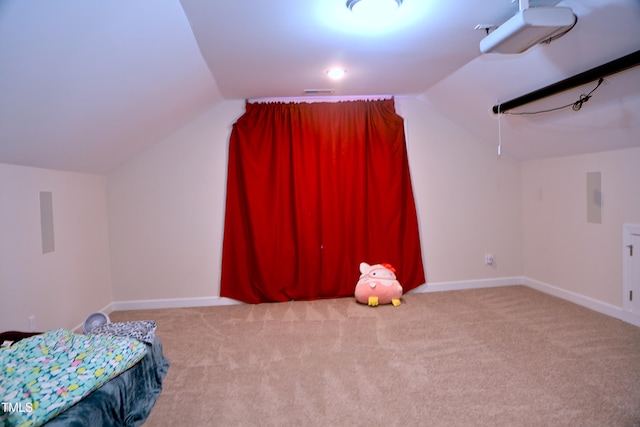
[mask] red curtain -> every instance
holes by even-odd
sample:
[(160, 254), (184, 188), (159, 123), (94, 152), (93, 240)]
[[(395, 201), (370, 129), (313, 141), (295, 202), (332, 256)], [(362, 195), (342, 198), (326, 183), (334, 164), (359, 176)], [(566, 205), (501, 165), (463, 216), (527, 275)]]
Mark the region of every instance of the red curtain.
[(394, 100), (377, 101), (352, 101), (333, 103), (247, 103), (245, 114), (234, 124), (230, 138), (221, 284), (221, 296), (252, 303), (352, 296), (359, 276), (359, 262), (393, 264), (405, 292), (425, 283), (417, 219), (409, 171), (402, 118), (395, 113)]

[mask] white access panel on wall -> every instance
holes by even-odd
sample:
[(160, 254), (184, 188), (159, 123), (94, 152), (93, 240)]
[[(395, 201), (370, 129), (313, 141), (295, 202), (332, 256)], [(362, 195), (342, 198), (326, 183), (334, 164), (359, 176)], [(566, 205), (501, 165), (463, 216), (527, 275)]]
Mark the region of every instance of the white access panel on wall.
[(42, 253), (44, 254), (55, 251), (54, 227), (52, 197), (52, 193), (43, 191), (39, 193), (40, 207), (41, 230), (42, 246)]
[(640, 316), (640, 224), (624, 224), (623, 229), (623, 306), (624, 310), (632, 312)]

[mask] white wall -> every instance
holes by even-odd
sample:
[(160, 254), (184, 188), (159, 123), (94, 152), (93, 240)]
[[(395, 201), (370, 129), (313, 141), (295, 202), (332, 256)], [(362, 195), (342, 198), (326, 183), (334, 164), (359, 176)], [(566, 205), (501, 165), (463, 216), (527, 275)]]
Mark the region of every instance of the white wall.
[[(232, 124), (245, 111), (243, 102), (230, 101), (219, 104), (171, 136), (114, 171), (108, 178), (109, 222), (114, 298), (115, 302), (189, 298), (214, 298), (219, 296), (219, 288), (226, 180), (227, 145)], [(397, 110), (407, 120), (410, 161), (421, 229), (425, 265), (428, 283), (520, 276), (522, 269), (521, 249), (520, 172), (519, 164), (505, 157), (498, 159), (494, 149), (439, 115), (426, 104), (416, 99), (396, 99)], [(484, 266), (484, 255), (488, 250), (494, 253), (496, 262), (493, 266)]]
[[(187, 305), (202, 299), (207, 303), (218, 297), (226, 183), (227, 144), (232, 124), (245, 111), (242, 101), (224, 101), (215, 106), (173, 134), (104, 177), (0, 164), (0, 330), (28, 329), (28, 316), (35, 315), (38, 329), (77, 326), (88, 313), (108, 307), (111, 303), (185, 299)], [(419, 219), (428, 290), (505, 280), (522, 277), (615, 306), (622, 307), (622, 223), (640, 223), (640, 148), (520, 163), (504, 155), (498, 159), (496, 149), (439, 114), (429, 103), (413, 98), (396, 98), (396, 108), (406, 121), (409, 158)], [(39, 191), (52, 191), (56, 251), (43, 255), (41, 249)], [(602, 172), (603, 224), (586, 224), (586, 172)], [(494, 253), (495, 265), (484, 266), (484, 252)]]
[[(470, 281), (518, 276), (522, 275), (520, 183), (520, 164), (507, 156), (498, 157), (496, 149), (443, 116), (427, 102), (409, 98), (396, 100), (397, 110), (406, 120), (410, 164), (421, 229), (421, 237), (427, 276), (427, 285), (449, 282)], [(494, 263), (491, 267), (484, 264), (485, 253), (494, 253)]]
[(108, 178), (109, 231), (110, 235), (114, 302), (182, 298), (202, 298), (219, 296), (219, 289), (226, 178), (227, 146), (232, 124), (244, 112), (244, 102), (221, 102), (173, 134), (111, 173)]
[[(60, 328), (71, 329), (79, 325), (89, 313), (103, 309), (112, 302), (106, 209), (106, 177), (0, 164), (0, 330), (29, 330), (28, 316), (35, 315), (37, 330)], [(52, 194), (55, 251), (42, 254), (42, 249), (39, 194), (42, 190)]]
[[(622, 308), (622, 262), (623, 247), (622, 232), (624, 223), (640, 223), (640, 148), (525, 162), (522, 167), (523, 244), (524, 276), (539, 282)], [(586, 176), (588, 172), (601, 172), (602, 182), (602, 224), (587, 223), (587, 193)]]

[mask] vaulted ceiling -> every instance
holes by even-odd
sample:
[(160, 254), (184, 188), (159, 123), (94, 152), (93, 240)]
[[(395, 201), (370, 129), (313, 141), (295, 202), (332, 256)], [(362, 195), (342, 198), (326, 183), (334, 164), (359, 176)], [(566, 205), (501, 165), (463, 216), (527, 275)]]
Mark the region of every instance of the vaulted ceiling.
[[(530, 0), (530, 6), (567, 6), (578, 16), (578, 23), (566, 36), (518, 55), (481, 54), (478, 45), (486, 33), (475, 25), (499, 25), (518, 11), (518, 3), (511, 0), (455, 1), (406, 0), (383, 27), (356, 21), (343, 0), (217, 1), (191, 0), (155, 0), (92, 2), (81, 0), (3, 0), (0, 4), (0, 163), (5, 163), (104, 174), (172, 132), (213, 105), (224, 100), (303, 96), (304, 89), (333, 89), (333, 96), (360, 96), (375, 95), (416, 96), (491, 145), (498, 139), (498, 120), (490, 107), (640, 50), (640, 3), (636, 0)], [(609, 76), (580, 111), (565, 110), (537, 115), (499, 117), (504, 152), (520, 160), (640, 146), (640, 66)], [(595, 81), (518, 109), (535, 111), (571, 103), (595, 87)], [(325, 71), (334, 65), (348, 70), (341, 81), (329, 81)]]

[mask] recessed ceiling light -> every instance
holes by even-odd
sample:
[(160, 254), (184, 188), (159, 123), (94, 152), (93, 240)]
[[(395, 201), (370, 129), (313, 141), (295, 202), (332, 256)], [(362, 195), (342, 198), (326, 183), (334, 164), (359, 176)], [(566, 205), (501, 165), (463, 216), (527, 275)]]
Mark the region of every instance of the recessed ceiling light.
[(346, 4), (347, 8), (355, 12), (368, 11), (367, 13), (374, 11), (380, 11), (375, 13), (383, 13), (392, 10), (397, 9), (403, 2), (403, 0), (347, 0)]
[(337, 68), (333, 68), (335, 69), (330, 69), (326, 72), (329, 77), (333, 79), (339, 79), (345, 76), (346, 70)]

